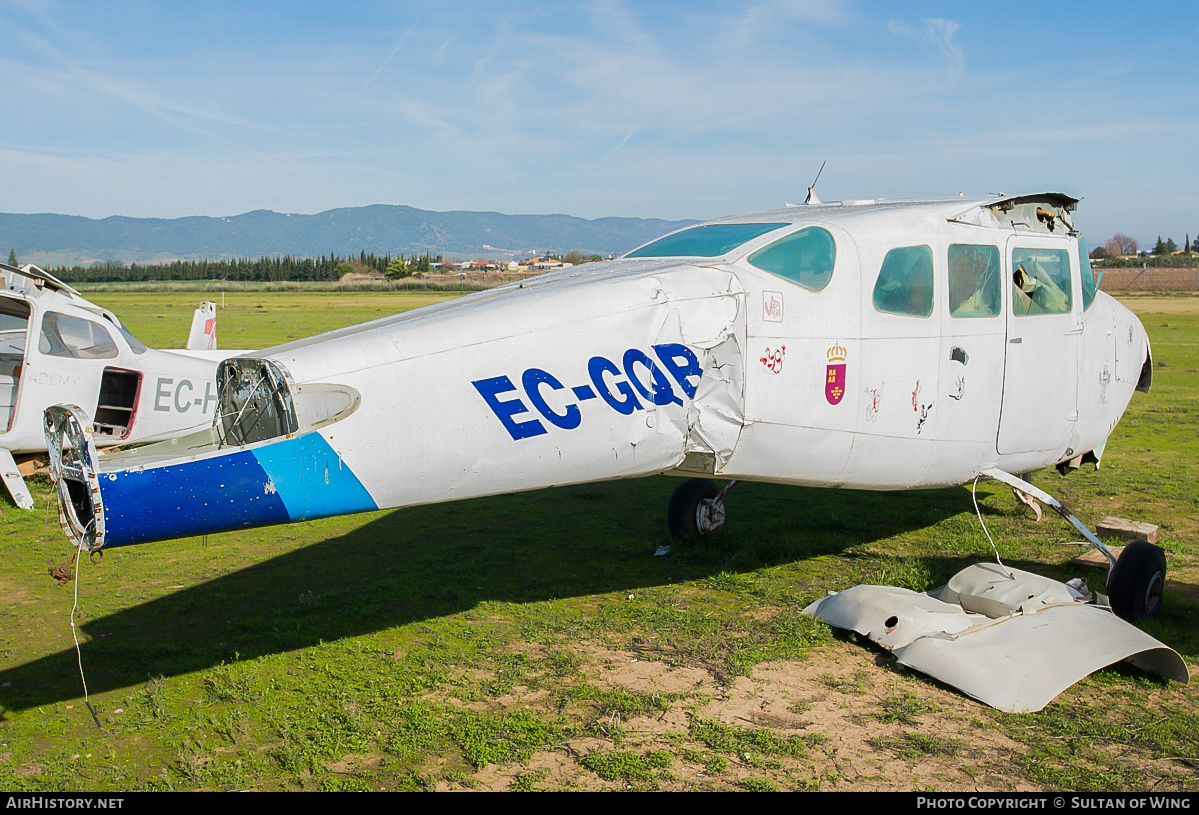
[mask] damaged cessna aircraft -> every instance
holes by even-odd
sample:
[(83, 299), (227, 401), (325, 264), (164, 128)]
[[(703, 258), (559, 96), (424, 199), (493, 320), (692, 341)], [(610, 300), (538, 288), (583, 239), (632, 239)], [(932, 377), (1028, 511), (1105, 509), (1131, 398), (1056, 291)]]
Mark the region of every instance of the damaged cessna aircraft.
[[(1071, 215), (1078, 201), (1060, 193), (974, 199), (819, 202), (715, 220), (680, 230), (634, 250), (616, 262), (589, 264), (222, 362), (217, 375), (218, 415), (211, 429), (169, 442), (99, 457), (92, 439), (93, 420), (75, 406), (52, 407), (45, 416), (64, 530), (74, 544), (89, 550), (385, 508), (403, 507), (561, 485), (662, 474), (685, 476), (669, 506), (669, 526), (676, 535), (716, 534), (725, 523), (725, 495), (708, 477), (756, 480), (819, 487), (890, 490), (957, 486), (980, 477), (1097, 460), (1135, 390), (1148, 391), (1153, 367), (1145, 329), (1129, 310), (1099, 290)], [(1129, 619), (1156, 611), (1164, 584), (1165, 556), (1136, 547), (1137, 557), (1113, 571), (1108, 593)], [(987, 625), (962, 601), (952, 633)], [(1060, 594), (1030, 621), (1057, 620)], [(850, 627), (887, 628), (859, 622), (864, 605), (843, 616)], [(1082, 613), (1118, 622), (1110, 611), (1091, 605)], [(991, 608), (1009, 614), (1028, 607), (1008, 604)], [(903, 644), (914, 654), (926, 637)]]

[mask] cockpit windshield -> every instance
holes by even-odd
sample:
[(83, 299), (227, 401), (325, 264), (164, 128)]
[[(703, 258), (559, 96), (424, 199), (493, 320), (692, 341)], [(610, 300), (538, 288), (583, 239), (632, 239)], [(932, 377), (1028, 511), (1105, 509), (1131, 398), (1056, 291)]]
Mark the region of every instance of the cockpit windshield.
[(726, 254), (741, 244), (772, 231), (790, 225), (786, 223), (739, 223), (735, 224), (713, 224), (686, 229), (659, 239), (628, 254), (628, 258), (671, 257), (680, 256), (717, 257)]

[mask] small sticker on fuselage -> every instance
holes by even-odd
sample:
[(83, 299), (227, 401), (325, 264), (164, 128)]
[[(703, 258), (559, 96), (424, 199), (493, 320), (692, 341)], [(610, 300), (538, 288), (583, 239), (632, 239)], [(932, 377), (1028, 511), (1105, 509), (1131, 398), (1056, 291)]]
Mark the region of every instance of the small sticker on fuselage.
[(763, 321), (783, 323), (783, 296), (781, 292), (769, 291), (763, 291)]
[(878, 388), (869, 388), (864, 391), (867, 397), (866, 402), (866, 421), (872, 423), (877, 421), (881, 399), (881, 394), (882, 386)]
[(919, 411), (919, 415), (916, 427), (917, 434), (920, 434), (930, 412), (933, 407), (932, 403), (921, 405)]
[(765, 348), (765, 355), (759, 359), (767, 373), (775, 375), (781, 372), (786, 349), (784, 345), (777, 349)]

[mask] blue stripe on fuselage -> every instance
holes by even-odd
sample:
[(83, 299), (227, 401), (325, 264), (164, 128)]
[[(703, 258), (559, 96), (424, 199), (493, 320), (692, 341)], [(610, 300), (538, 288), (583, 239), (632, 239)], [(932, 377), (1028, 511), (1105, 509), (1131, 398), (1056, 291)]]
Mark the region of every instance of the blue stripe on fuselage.
[(318, 432), (257, 447), (174, 465), (101, 474), (99, 480), (106, 525), (105, 546), (118, 546), (251, 527), (255, 527), (378, 508), (368, 492)]
[(311, 433), (292, 440), (262, 447), (254, 450), (258, 462), (270, 477), (283, 501), (291, 520), (307, 519), (377, 509), (377, 505), (355, 475), (319, 433)]

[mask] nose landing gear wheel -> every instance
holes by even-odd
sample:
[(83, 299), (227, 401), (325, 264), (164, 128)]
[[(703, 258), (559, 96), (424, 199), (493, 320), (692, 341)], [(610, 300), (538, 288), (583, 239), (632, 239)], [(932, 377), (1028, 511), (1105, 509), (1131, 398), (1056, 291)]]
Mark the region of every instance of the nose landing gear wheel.
[(671, 535), (679, 540), (694, 540), (704, 537), (715, 537), (723, 533), (725, 519), (725, 510), (720, 488), (710, 480), (697, 478), (685, 481), (676, 488), (670, 500), (668, 508), (668, 524)]
[(1165, 577), (1167, 570), (1166, 558), (1162, 549), (1144, 540), (1136, 540), (1126, 547), (1111, 570), (1108, 581), (1109, 602), (1116, 615), (1130, 622), (1156, 615), (1163, 607)]

